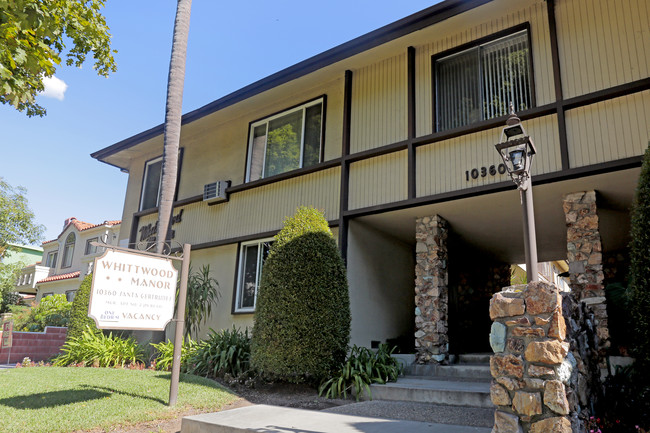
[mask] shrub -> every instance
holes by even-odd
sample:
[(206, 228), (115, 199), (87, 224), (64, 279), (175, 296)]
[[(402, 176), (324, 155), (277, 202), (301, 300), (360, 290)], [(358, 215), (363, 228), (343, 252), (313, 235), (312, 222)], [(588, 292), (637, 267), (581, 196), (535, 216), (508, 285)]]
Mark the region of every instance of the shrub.
[(25, 322), (20, 323), (20, 328), (16, 327), (19, 330), (33, 332), (40, 332), (44, 330), (46, 326), (67, 326), (69, 321), (71, 308), (71, 303), (66, 300), (66, 296), (62, 294), (55, 294), (41, 299), (40, 303), (32, 308)]
[(81, 337), (84, 331), (88, 327), (95, 332), (99, 332), (96, 326), (95, 321), (88, 316), (92, 279), (92, 274), (88, 274), (83, 280), (75, 295), (72, 305), (67, 333), (67, 339)]
[(200, 324), (205, 322), (210, 316), (212, 311), (212, 306), (217, 304), (220, 298), (219, 287), (217, 280), (210, 276), (210, 269), (209, 265), (203, 265), (199, 271), (194, 272), (190, 269), (188, 280), (185, 315), (185, 321), (186, 325), (185, 332), (185, 336), (189, 338), (190, 332), (197, 334), (199, 329)]
[(322, 383), (319, 388), (319, 395), (324, 395), (328, 398), (347, 398), (347, 392), (353, 392), (358, 400), (364, 392), (371, 398), (370, 384), (375, 383), (384, 384), (388, 382), (396, 381), (401, 372), (401, 366), (397, 360), (391, 356), (396, 348), (389, 350), (387, 344), (381, 344), (376, 353), (364, 347), (353, 346), (349, 356), (343, 367), (330, 378)]
[(295, 216), (286, 220), (284, 227), (277, 235), (263, 267), (256, 308), (251, 347), (252, 364), (266, 379), (318, 383), (340, 367), (344, 361), (349, 340), (350, 322), (350, 312), (347, 281), (343, 262), (326, 220), (322, 213), (312, 208), (301, 207)]
[[(173, 342), (168, 340), (169, 341), (158, 343), (150, 343), (156, 350), (156, 354), (153, 363), (155, 370), (169, 371), (172, 369), (174, 345)], [(181, 371), (187, 371), (187, 362), (189, 358), (197, 348), (197, 343), (189, 337), (187, 341), (183, 338), (181, 350)]]
[(57, 366), (65, 366), (77, 364), (81, 364), (85, 366), (106, 367), (114, 367), (119, 366), (123, 367), (128, 364), (132, 365), (144, 362), (144, 349), (131, 337), (126, 339), (116, 336), (111, 333), (107, 336), (100, 332), (97, 332), (88, 326), (82, 333), (81, 337), (68, 337), (62, 348), (63, 354), (57, 357), (53, 364)]
[(197, 345), (193, 353), (187, 358), (188, 372), (198, 375), (216, 377), (222, 377), (227, 374), (233, 377), (238, 377), (250, 371), (250, 340), (247, 329), (242, 332), (233, 326), (232, 330), (225, 329), (220, 331), (215, 331), (211, 328), (208, 338)]
[(650, 386), (650, 376), (649, 372), (650, 364), (650, 316), (648, 312), (650, 308), (650, 147), (645, 153), (631, 213), (631, 233), (630, 256), (629, 285), (631, 300), (631, 312), (633, 327), (633, 351), (636, 358), (636, 371), (643, 372), (644, 383)]

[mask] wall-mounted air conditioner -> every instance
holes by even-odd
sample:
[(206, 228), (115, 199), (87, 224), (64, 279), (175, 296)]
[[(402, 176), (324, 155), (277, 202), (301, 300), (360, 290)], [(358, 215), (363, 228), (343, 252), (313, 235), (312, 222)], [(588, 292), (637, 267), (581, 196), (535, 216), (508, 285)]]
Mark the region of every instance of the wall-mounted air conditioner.
[(226, 193), (226, 189), (231, 186), (231, 181), (227, 180), (221, 180), (223, 181), (218, 181), (204, 185), (203, 200), (209, 203), (224, 201), (228, 201), (228, 197)]

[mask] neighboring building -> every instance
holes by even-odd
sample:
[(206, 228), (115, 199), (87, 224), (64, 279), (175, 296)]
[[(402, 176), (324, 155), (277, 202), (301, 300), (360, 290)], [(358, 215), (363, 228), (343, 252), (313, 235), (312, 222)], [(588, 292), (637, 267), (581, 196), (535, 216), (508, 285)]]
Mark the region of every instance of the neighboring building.
[(43, 258), (41, 262), (24, 268), (18, 280), (17, 291), (23, 294), (35, 294), (37, 302), (43, 297), (54, 294), (65, 294), (68, 300), (71, 301), (83, 278), (91, 269), (94, 258), (102, 253), (103, 249), (90, 244), (94, 241), (100, 241), (112, 245), (116, 244), (120, 228), (120, 221), (104, 221), (103, 223), (95, 224), (80, 221), (73, 217), (65, 220), (63, 230), (57, 239), (49, 241), (43, 243)]
[[(603, 265), (608, 257), (627, 247), (630, 209), (642, 156), (650, 139), (650, 20), (646, 0), (448, 0), (297, 64), (183, 116), (177, 197), (174, 207), (174, 241), (192, 244), (192, 266), (209, 265), (220, 285), (222, 298), (204, 329), (252, 326), (260, 273), (270, 239), (299, 205), (309, 205), (324, 210), (347, 262), (352, 318), (351, 343), (370, 347), (388, 339), (411, 351), (417, 348), (423, 361), (443, 359), (450, 352), (486, 351), (490, 322), (487, 312), (490, 295), (510, 282), (510, 265), (524, 262), (520, 197), (501, 165), (496, 149), (511, 101), (538, 149), (532, 166), (539, 262), (568, 260), (571, 288), (604, 302)], [(129, 173), (119, 244), (125, 246), (154, 240), (163, 143), (163, 124), (93, 153), (92, 157)], [(573, 224), (589, 231), (578, 233), (566, 224)]]
[(41, 260), (43, 254), (43, 250), (41, 247), (33, 246), (29, 246), (9, 243), (4, 256), (0, 259), (0, 263), (7, 265), (16, 263), (20, 263), (25, 266), (37, 263)]

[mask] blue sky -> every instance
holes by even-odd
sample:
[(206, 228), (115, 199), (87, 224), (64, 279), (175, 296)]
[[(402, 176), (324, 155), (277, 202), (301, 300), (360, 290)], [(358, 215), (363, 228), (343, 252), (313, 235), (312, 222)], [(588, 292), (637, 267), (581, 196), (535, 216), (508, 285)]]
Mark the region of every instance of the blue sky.
[[(60, 67), (55, 76), (68, 86), (62, 98), (39, 96), (39, 103), (49, 111), (45, 118), (29, 118), (7, 106), (0, 106), (0, 174), (9, 184), (27, 187), (27, 196), (38, 223), (46, 225), (45, 240), (58, 237), (66, 218), (73, 217), (92, 223), (121, 218), (127, 175), (112, 167), (92, 159), (89, 154), (162, 123), (164, 119), (166, 87), (176, 2), (172, 0), (108, 0), (104, 13), (111, 30), (118, 71), (107, 78), (97, 76), (89, 63), (82, 68)], [(296, 0), (223, 2), (211, 0), (193, 0), (183, 104), (183, 113), (191, 111), (282, 69), (430, 6), (438, 1), (411, 0), (399, 2), (392, 0), (332, 0), (318, 4)]]

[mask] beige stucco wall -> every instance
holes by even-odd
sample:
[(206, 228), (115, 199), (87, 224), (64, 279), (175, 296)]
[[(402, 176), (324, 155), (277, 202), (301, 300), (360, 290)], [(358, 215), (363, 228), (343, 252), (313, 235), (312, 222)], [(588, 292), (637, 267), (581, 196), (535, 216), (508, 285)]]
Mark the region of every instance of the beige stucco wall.
[(348, 273), (352, 322), (351, 331), (351, 344), (370, 347), (372, 341), (384, 342), (388, 339), (403, 336), (412, 336), (414, 331), (414, 271), (415, 267), (412, 247), (385, 234), (356, 221), (351, 221), (349, 226)]

